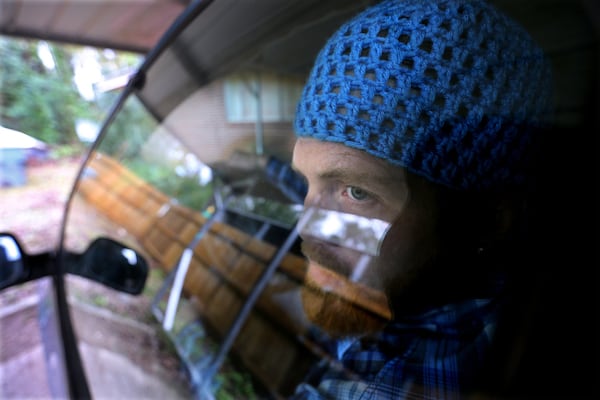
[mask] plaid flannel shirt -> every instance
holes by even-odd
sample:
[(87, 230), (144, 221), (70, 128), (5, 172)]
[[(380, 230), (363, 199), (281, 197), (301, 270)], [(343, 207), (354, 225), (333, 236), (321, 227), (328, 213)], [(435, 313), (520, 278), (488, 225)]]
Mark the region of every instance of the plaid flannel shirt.
[(494, 332), (500, 303), (491, 299), (476, 299), (429, 310), (421, 314), (397, 319), (375, 337), (344, 341), (332, 342), (332, 355), (339, 363), (322, 360), (306, 383), (299, 385), (292, 400), (341, 399), (453, 399), (462, 398), (475, 386)]

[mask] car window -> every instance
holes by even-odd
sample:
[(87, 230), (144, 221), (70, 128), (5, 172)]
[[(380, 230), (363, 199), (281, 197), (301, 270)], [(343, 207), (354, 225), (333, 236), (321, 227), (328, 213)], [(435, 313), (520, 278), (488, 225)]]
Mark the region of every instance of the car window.
[[(393, 93), (386, 101), (395, 101), (395, 111), (416, 124), (427, 124), (437, 119), (410, 99), (424, 95), (434, 107), (454, 107), (452, 124), (470, 115), (462, 97), (446, 101), (445, 92), (429, 82), (442, 77), (454, 85), (461, 81), (457, 76), (407, 58), (395, 65), (424, 75), (423, 81), (400, 82), (368, 64), (337, 70), (334, 62), (310, 75), (312, 65), (327, 37), (370, 2), (335, 2), (297, 10), (261, 1), (262, 26), (241, 23), (245, 13), (258, 11), (245, 2), (238, 8), (219, 8), (219, 0), (198, 15), (162, 52), (152, 53), (129, 86), (85, 163), (70, 204), (64, 242), (66, 250), (81, 252), (95, 237), (109, 236), (135, 249), (149, 261), (150, 271), (145, 290), (138, 296), (122, 294), (92, 282), (68, 276), (68, 294), (92, 393), (99, 397), (162, 393), (159, 397), (277, 398), (324, 389), (352, 392), (365, 389), (401, 395), (393, 371), (402, 371), (456, 395), (454, 364), (465, 359), (443, 358), (443, 352), (458, 348), (467, 359), (477, 359), (477, 352), (459, 332), (477, 336), (477, 346), (496, 325), (487, 318), (498, 310), (497, 292), (506, 282), (498, 271), (474, 267), (489, 260), (488, 241), (471, 241), (474, 230), (490, 233), (487, 219), (472, 218), (470, 211), (492, 212), (494, 221), (513, 221), (517, 216), (492, 207), (487, 196), (463, 196), (452, 184), (470, 184), (480, 177), (447, 178), (461, 169), (455, 164), (431, 177), (438, 158), (447, 150), (458, 164), (462, 153), (451, 146), (480, 142), (470, 137), (456, 139), (454, 127), (442, 124), (438, 133), (448, 135), (447, 141), (409, 146), (428, 132), (406, 129), (407, 142), (383, 141), (375, 134), (359, 136), (354, 129), (337, 130), (337, 123), (351, 116), (365, 124), (377, 122), (382, 132), (391, 125), (403, 127), (401, 117), (369, 112), (385, 103), (383, 95), (373, 95), (371, 86), (313, 84), (314, 104), (306, 100), (305, 85), (318, 77), (336, 76), (341, 81), (360, 74), (369, 80), (380, 79), (387, 91), (408, 84), (406, 93)], [(346, 149), (340, 151), (339, 143), (370, 152), (372, 143), (390, 147), (416, 163), (408, 168), (376, 161), (372, 163)], [(513, 293), (528, 295), (534, 286), (523, 266), (531, 259), (518, 256), (507, 272), (524, 278)], [(351, 40), (345, 48), (328, 50), (374, 58), (373, 64), (390, 61), (388, 52), (353, 49)], [(533, 216), (537, 235), (531, 245), (535, 249), (547, 240), (543, 205)], [(438, 257), (453, 268), (412, 275), (410, 267), (427, 259), (434, 265)], [(394, 40), (406, 46), (419, 39), (418, 51), (430, 54), (435, 47), (430, 38), (398, 36)], [(392, 299), (380, 288), (413, 284), (420, 290)], [(324, 147), (314, 145), (320, 134), (316, 128), (343, 134)], [(565, 130), (582, 128), (583, 119), (570, 123), (564, 107), (561, 129), (552, 132), (551, 140)], [(296, 145), (294, 120), (299, 112), (307, 136), (315, 136)], [(509, 180), (513, 163), (507, 161), (506, 170), (491, 169), (489, 180)], [(486, 154), (500, 154), (504, 162), (514, 156), (506, 147), (490, 149), (480, 144)], [(510, 122), (482, 119), (475, 126), (492, 130)], [(117, 385), (106, 385), (104, 369), (113, 377), (128, 376)], [(533, 31), (552, 57), (560, 57), (538, 31)], [(468, 57), (460, 62), (463, 81), (474, 61)], [(343, 106), (322, 99), (341, 93), (347, 97)], [(396, 265), (406, 261), (407, 281), (398, 278)], [(536, 96), (523, 92), (532, 103), (522, 109), (541, 109)], [(432, 307), (445, 296), (451, 296), (452, 307)], [(320, 265), (339, 255), (342, 261), (332, 269)], [(151, 388), (136, 378), (150, 373), (154, 378)], [(469, 97), (480, 98), (483, 88), (469, 86)], [(370, 29), (348, 29), (344, 35), (365, 35)], [(497, 76), (491, 66), (482, 74), (491, 83)], [(431, 29), (431, 19), (418, 19), (419, 29)], [(520, 111), (515, 95), (510, 106), (497, 109)], [(385, 251), (392, 255), (378, 264), (370, 263)], [(464, 165), (488, 167), (469, 156)], [(337, 117), (324, 122), (317, 116), (328, 111)], [(446, 376), (429, 377), (443, 363)], [(523, 23), (520, 9), (505, 8)], [(446, 61), (461, 53), (443, 49)], [(492, 51), (496, 45), (479, 44), (479, 51)], [(419, 384), (406, 383), (410, 390), (422, 394)], [(387, 41), (388, 28), (373, 35)], [(581, 112), (584, 98), (571, 97)], [(453, 258), (469, 250), (466, 263)], [(500, 379), (513, 372), (499, 369), (496, 378)], [(422, 356), (434, 364), (421, 365), (415, 360)], [(522, 128), (511, 126), (508, 140)], [(519, 316), (520, 303), (508, 309)], [(506, 352), (491, 355), (506, 362)], [(450, 20), (435, 26), (447, 31)], [(559, 72), (565, 73), (565, 66), (554, 62)], [(360, 102), (370, 94), (369, 108)], [(293, 30), (281, 22), (294, 20)], [(508, 77), (502, 89), (513, 88)], [(382, 373), (369, 376), (371, 366)], [(385, 358), (392, 348), (392, 361)]]
[[(108, 395), (120, 393), (121, 387), (108, 387), (97, 381), (98, 355), (92, 353), (93, 346), (100, 346), (115, 357), (124, 357), (147, 373), (156, 372), (165, 386), (187, 388), (176, 395), (185, 397), (194, 386), (200, 385), (203, 368), (213, 368), (211, 360), (223, 357), (222, 362), (214, 363), (214, 377), (205, 387), (197, 388), (238, 397), (262, 397), (269, 393), (288, 393), (314, 358), (296, 336), (306, 329), (302, 314), (296, 310), (304, 266), (293, 227), (302, 208), (304, 182), (293, 174), (289, 162), (291, 147), (289, 125), (302, 81), (275, 75), (263, 77), (261, 83), (269, 95), (264, 101), (265, 115), (262, 155), (257, 155), (255, 144), (257, 120), (254, 112), (259, 74), (236, 73), (190, 95), (161, 123), (156, 122), (135, 96), (130, 96), (85, 165), (70, 207), (64, 246), (70, 251), (82, 251), (90, 241), (99, 236), (112, 237), (138, 250), (150, 260), (151, 268), (146, 288), (140, 296), (117, 294), (97, 284), (69, 276), (69, 292), (73, 302), (74, 320), (93, 393)], [(90, 306), (107, 309), (114, 321), (106, 325), (108, 332), (92, 334), (89, 329), (97, 326), (83, 317)], [(193, 151), (172, 133), (188, 130), (207, 132), (192, 140)], [(246, 316), (236, 323), (236, 319), (250, 295), (258, 296)], [(106, 336), (114, 336), (114, 343), (126, 338), (127, 352), (112, 348)], [(219, 352), (233, 328), (240, 333), (231, 335), (231, 351)], [(189, 382), (172, 385), (187, 368)], [(124, 319), (138, 321), (133, 325), (124, 322), (120, 329), (108, 328)], [(189, 265), (182, 263), (188, 253), (192, 249)], [(260, 283), (265, 289), (252, 294)]]

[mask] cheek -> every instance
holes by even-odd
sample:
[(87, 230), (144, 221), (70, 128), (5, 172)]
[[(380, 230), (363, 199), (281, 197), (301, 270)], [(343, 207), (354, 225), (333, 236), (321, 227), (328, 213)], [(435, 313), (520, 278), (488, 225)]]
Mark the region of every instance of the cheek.
[(373, 273), (381, 278), (379, 283), (387, 294), (392, 294), (402, 290), (411, 284), (420, 271), (435, 258), (439, 248), (439, 238), (431, 220), (422, 220), (418, 218), (400, 218), (393, 224), (382, 245), (380, 255), (373, 260), (372, 265)]

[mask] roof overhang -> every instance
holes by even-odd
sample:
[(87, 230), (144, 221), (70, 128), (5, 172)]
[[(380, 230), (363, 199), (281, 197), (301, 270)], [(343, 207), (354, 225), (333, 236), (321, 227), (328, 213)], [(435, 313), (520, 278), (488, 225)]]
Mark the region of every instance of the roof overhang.
[(175, 20), (192, 0), (2, 0), (0, 4), (0, 35), (4, 35), (60, 42), (141, 53), (147, 53), (158, 41)]

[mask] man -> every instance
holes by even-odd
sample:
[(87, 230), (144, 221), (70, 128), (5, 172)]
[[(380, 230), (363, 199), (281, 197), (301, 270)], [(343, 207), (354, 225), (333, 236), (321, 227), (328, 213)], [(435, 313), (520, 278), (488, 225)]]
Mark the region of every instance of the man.
[[(318, 55), (298, 106), (295, 127), (297, 138), (293, 158), (294, 168), (307, 179), (306, 215), (299, 223), (304, 253), (310, 261), (302, 300), (307, 316), (318, 328), (316, 339), (331, 338), (331, 354), (341, 364), (321, 365), (298, 389), (295, 398), (458, 398), (499, 386), (506, 372), (496, 365), (501, 356), (495, 346), (498, 320), (510, 312), (516, 291), (515, 274), (525, 263), (525, 203), (537, 132), (549, 118), (551, 107), (551, 74), (542, 52), (522, 28), (482, 0), (386, 0), (367, 9), (338, 29)], [(350, 233), (371, 223), (384, 227), (367, 234), (374, 244), (360, 246)], [(349, 220), (352, 228), (342, 226)]]

